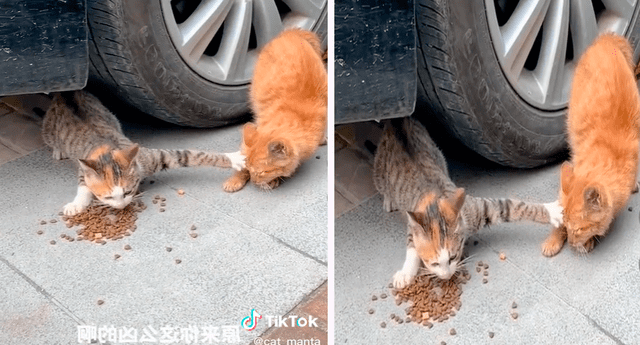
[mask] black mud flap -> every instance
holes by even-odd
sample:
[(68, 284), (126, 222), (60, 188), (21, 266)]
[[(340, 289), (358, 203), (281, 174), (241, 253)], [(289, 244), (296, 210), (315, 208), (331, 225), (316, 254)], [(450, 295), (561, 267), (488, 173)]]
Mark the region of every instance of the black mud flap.
[(413, 112), (416, 100), (416, 43), (414, 21), (414, 0), (387, 1), (381, 0), (335, 0), (335, 124), (407, 116)]
[(60, 91), (80, 89), (85, 86), (88, 74), (88, 54), (86, 12), (85, 0), (30, 0), (26, 1), (0, 1), (0, 81), (0, 95)]

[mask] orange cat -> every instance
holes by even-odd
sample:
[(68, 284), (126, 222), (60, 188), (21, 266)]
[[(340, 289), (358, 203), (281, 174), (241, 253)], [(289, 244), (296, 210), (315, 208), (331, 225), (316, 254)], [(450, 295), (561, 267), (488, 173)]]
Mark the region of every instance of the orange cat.
[(224, 190), (228, 192), (239, 191), (250, 178), (256, 185), (264, 189), (271, 189), (278, 186), (282, 178), (291, 176), (302, 161), (310, 158), (325, 138), (327, 115), (327, 74), (321, 55), (320, 41), (316, 35), (312, 32), (295, 29), (284, 31), (265, 46), (259, 55), (255, 69), (250, 93), (255, 122), (246, 124), (243, 128), (243, 142), (240, 149), (246, 157), (246, 168), (236, 173), (224, 183)]
[(568, 119), (569, 142), (572, 152), (571, 163), (565, 162), (561, 169), (561, 182), (560, 201), (564, 211), (564, 225), (553, 230), (542, 246), (544, 256), (553, 256), (559, 252), (567, 238), (569, 244), (581, 253), (586, 253), (592, 250), (598, 237), (605, 236), (615, 216), (624, 207), (635, 188), (638, 162), (640, 119), (640, 96), (637, 89), (632, 60), (632, 50), (625, 38), (612, 34), (604, 34), (597, 38), (580, 59), (575, 71), (569, 104)]

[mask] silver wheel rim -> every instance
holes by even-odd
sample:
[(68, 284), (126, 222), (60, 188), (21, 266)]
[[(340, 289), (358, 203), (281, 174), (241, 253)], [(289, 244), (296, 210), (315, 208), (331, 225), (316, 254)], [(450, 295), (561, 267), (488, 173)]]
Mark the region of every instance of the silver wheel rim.
[(637, 0), (520, 0), (514, 8), (505, 10), (499, 0), (485, 0), (488, 25), (494, 49), (502, 70), (511, 85), (518, 95), (531, 105), (544, 110), (557, 110), (566, 107), (574, 68), (580, 56), (599, 33), (610, 32), (625, 34), (635, 11)]
[[(328, 0), (200, 0), (160, 0), (164, 19), (168, 32), (176, 50), (188, 66), (200, 76), (215, 83), (227, 85), (240, 85), (249, 84), (259, 49), (285, 28), (299, 28), (313, 30), (323, 14)], [(194, 10), (179, 11), (187, 6), (195, 6)]]

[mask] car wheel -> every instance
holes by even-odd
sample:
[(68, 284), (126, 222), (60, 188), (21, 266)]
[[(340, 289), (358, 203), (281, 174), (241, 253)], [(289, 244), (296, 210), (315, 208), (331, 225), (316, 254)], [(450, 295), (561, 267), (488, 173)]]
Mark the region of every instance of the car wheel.
[(420, 92), (452, 134), (469, 147), (490, 160), (512, 167), (535, 167), (552, 161), (566, 149), (565, 118), (573, 70), (581, 54), (599, 33), (610, 31), (627, 36), (634, 46), (636, 59), (639, 52), (636, 43), (640, 37), (640, 28), (637, 22), (638, 0), (553, 0), (539, 1), (519, 0), (450, 1), (416, 0), (416, 18), (418, 42), (418, 72)]
[(88, 23), (90, 35), (90, 78), (99, 85), (107, 87), (127, 103), (147, 113), (171, 123), (200, 127), (214, 127), (236, 122), (248, 113), (248, 88), (259, 49), (285, 28), (296, 27), (316, 31), (326, 40), (327, 0), (103, 0), (88, 0)]

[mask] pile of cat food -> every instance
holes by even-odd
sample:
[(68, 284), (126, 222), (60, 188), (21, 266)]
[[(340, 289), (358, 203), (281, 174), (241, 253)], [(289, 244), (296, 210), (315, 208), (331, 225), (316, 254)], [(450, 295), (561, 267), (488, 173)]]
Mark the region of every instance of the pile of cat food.
[(124, 208), (120, 210), (102, 205), (91, 204), (85, 212), (72, 216), (63, 216), (68, 228), (76, 226), (82, 227), (76, 231), (78, 235), (77, 240), (86, 240), (101, 244), (106, 244), (106, 240), (111, 240), (115, 241), (121, 239), (125, 236), (130, 236), (136, 229), (137, 213), (141, 212), (147, 208), (141, 200), (135, 200)]
[(449, 280), (445, 281), (432, 276), (418, 276), (413, 283), (401, 289), (394, 291), (396, 295), (397, 303), (406, 302), (411, 302), (411, 306), (406, 309), (406, 312), (411, 321), (421, 323), (427, 327), (431, 327), (433, 322), (442, 322), (455, 315), (455, 311), (460, 310), (461, 304), (460, 297), (462, 293), (461, 285), (466, 283), (470, 278), (470, 274), (465, 270), (458, 273)]

